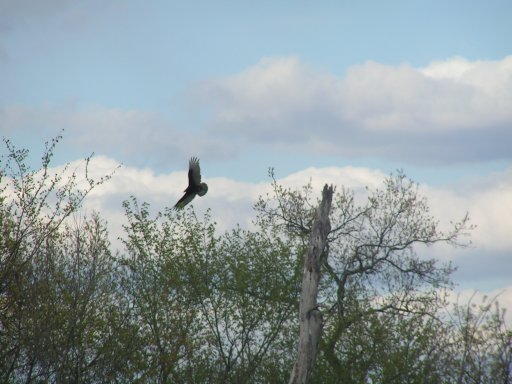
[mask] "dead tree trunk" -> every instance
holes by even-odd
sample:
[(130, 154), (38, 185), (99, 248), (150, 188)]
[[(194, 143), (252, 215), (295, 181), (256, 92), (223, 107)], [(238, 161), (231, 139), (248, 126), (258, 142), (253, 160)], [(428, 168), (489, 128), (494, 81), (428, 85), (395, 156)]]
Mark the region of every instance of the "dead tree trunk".
[(303, 384), (307, 383), (313, 369), (316, 357), (317, 347), (322, 328), (322, 315), (318, 307), (317, 300), (318, 287), (321, 275), (322, 257), (330, 230), (329, 212), (330, 212), (333, 193), (333, 187), (325, 185), (322, 194), (322, 201), (317, 209), (315, 221), (314, 221), (310, 238), (308, 252), (305, 254), (301, 295), (299, 307), (299, 319), (300, 323), (299, 338), (297, 357), (290, 377), (289, 384)]

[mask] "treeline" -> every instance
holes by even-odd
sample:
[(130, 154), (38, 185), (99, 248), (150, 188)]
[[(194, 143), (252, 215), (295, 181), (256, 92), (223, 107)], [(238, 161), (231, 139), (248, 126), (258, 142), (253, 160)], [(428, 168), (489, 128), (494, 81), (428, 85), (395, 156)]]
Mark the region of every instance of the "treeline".
[[(80, 215), (80, 205), (89, 192), (111, 176), (96, 180), (64, 170), (54, 175), (49, 166), (58, 138), (47, 144), (40, 170), (26, 166), (27, 150), (18, 150), (7, 139), (0, 171), (0, 383), (287, 383), (295, 357), (298, 333), (298, 304), (303, 259), (318, 201), (309, 184), (297, 191), (281, 187), (272, 176), (273, 193), (260, 198), (255, 205), (254, 230), (236, 229), (219, 235), (212, 212), (198, 218), (192, 209), (177, 211), (167, 209), (152, 217), (149, 205), (131, 198), (121, 203), (126, 217), (121, 252), (112, 252), (106, 223), (98, 213), (86, 218)], [(339, 186), (331, 210), (331, 228), (323, 263), (319, 306), (324, 322), (312, 383), (512, 383), (512, 330), (496, 300), (447, 306), (444, 294), (451, 286), (452, 267), (416, 254), (415, 247), (443, 242), (458, 246), (471, 227), (466, 216), (444, 233), (414, 184), (402, 173), (388, 177), (380, 190), (368, 190), (363, 203), (357, 203), (353, 192)]]

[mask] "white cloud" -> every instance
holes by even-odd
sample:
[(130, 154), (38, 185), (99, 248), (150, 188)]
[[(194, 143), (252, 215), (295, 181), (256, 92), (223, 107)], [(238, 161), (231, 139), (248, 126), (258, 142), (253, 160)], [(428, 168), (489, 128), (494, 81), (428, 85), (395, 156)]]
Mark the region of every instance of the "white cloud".
[[(86, 199), (84, 207), (87, 212), (98, 211), (109, 223), (113, 241), (122, 234), (122, 224), (125, 223), (121, 203), (133, 195), (140, 201), (150, 202), (153, 214), (167, 207), (172, 207), (182, 195), (188, 183), (186, 170), (161, 174), (157, 174), (149, 169), (142, 169), (124, 165), (117, 170), (111, 180), (94, 189)], [(221, 231), (228, 230), (239, 224), (250, 229), (254, 214), (252, 208), (258, 197), (271, 192), (271, 183), (255, 183), (241, 182), (227, 178), (209, 178), (203, 174), (203, 179), (209, 186), (208, 194), (204, 197), (197, 197), (192, 203), (200, 216), (207, 208), (211, 208), (213, 217), (218, 224)], [(299, 188), (310, 180), (315, 192), (320, 196), (321, 187), (327, 183), (359, 190), (367, 185), (373, 187), (379, 186), (384, 176), (381, 172), (369, 169), (352, 167), (332, 168), (309, 168), (278, 180), (282, 185), (293, 188)], [(96, 156), (91, 160), (89, 176), (96, 180), (103, 176), (111, 173), (119, 165), (115, 160), (102, 156)], [(82, 161), (71, 162), (69, 169), (80, 174), (84, 174)]]
[[(495, 253), (512, 252), (512, 215), (512, 168), (492, 176), (465, 182), (463, 188), (460, 184), (441, 187), (421, 185), (420, 192), (428, 198), (433, 216), (440, 219), (441, 224), (447, 225), (462, 218), (469, 211), (472, 223), (478, 226), (471, 234), (472, 248), (484, 253)], [(169, 173), (157, 174), (149, 169), (141, 169), (129, 166), (121, 166), (110, 181), (95, 189), (87, 199), (87, 207), (96, 208), (101, 212), (121, 210), (121, 201), (132, 195), (144, 201), (149, 201), (157, 210), (173, 206), (180, 197), (187, 185), (186, 164), (185, 169)], [(202, 176), (209, 186), (207, 198), (197, 198), (193, 203), (196, 208), (201, 209), (212, 207), (222, 227), (227, 228), (236, 222), (222, 223), (225, 212), (233, 212), (241, 224), (248, 223), (252, 218), (251, 205), (261, 196), (271, 191), (270, 183), (257, 183), (241, 182), (227, 178)], [(277, 180), (286, 187), (299, 188), (309, 181), (318, 195), (325, 183), (354, 190), (357, 193), (364, 194), (364, 187), (381, 188), (382, 182), (386, 175), (377, 170), (359, 167), (340, 167), (314, 168), (310, 167)], [(90, 165), (90, 176), (96, 179), (109, 173), (117, 167), (118, 163), (106, 157), (94, 157)], [(81, 171), (75, 168), (83, 162), (73, 162), (69, 170)], [(464, 251), (455, 251), (452, 256), (464, 255)]]
[(458, 221), (467, 213), (469, 213), (471, 224), (477, 225), (470, 233), (469, 237), (461, 239), (463, 243), (472, 242), (468, 247), (456, 248), (443, 244), (438, 245), (425, 251), (431, 256), (444, 261), (450, 261), (458, 268), (454, 275), (455, 281), (465, 288), (486, 289), (510, 282), (510, 272), (512, 268), (512, 218), (512, 167), (502, 172), (498, 172), (490, 176), (475, 177), (461, 181), (456, 184), (437, 187), (422, 185), (420, 191), (429, 198), (432, 216), (440, 219), (441, 226), (447, 229), (450, 221)]
[(448, 311), (452, 311), (452, 305), (456, 304), (459, 306), (474, 304), (478, 306), (484, 304), (491, 304), (497, 301), (501, 309), (505, 309), (505, 319), (509, 325), (512, 324), (512, 285), (508, 285), (501, 288), (483, 291), (478, 291), (470, 289), (456, 290), (449, 293), (448, 300), (449, 305), (447, 309)]
[(448, 130), (458, 130), (471, 121), (467, 116), (467, 112), (471, 107), (471, 97), (474, 90), (464, 84), (427, 77), (419, 71), (405, 64), (396, 67), (392, 67), (373, 62), (368, 62), (363, 65), (352, 67), (342, 81), (341, 107), (343, 111), (343, 116), (346, 121), (356, 124), (365, 130), (387, 132), (414, 132)]
[(465, 110), (460, 112), (467, 114), (465, 118), (467, 126), (477, 126), (493, 124), (509, 124), (512, 119), (512, 111), (510, 107), (512, 102), (512, 55), (498, 61), (471, 61), (461, 58), (455, 58), (450, 60), (434, 62), (419, 71), (427, 77), (439, 81), (456, 84), (462, 88), (466, 86), (472, 96)]
[(127, 163), (140, 163), (160, 166), (177, 159), (186, 158), (192, 154), (204, 157), (210, 156), (224, 158), (231, 156), (233, 152), (224, 142), (212, 136), (206, 137), (196, 133), (182, 132), (174, 124), (155, 112), (135, 109), (108, 108), (96, 105), (80, 107), (74, 101), (58, 104), (47, 104), (36, 106), (12, 105), (0, 107), (0, 125), (3, 134), (28, 133), (32, 136), (39, 135), (42, 140), (54, 135), (60, 130), (64, 130), (64, 137), (68, 145), (118, 158)]
[[(459, 268), (453, 279), (465, 289), (472, 288), (481, 290), (498, 289), (505, 281), (509, 284), (512, 265), (512, 217), (512, 169), (488, 177), (476, 178), (466, 182), (442, 187), (420, 185), (420, 192), (429, 199), (432, 214), (443, 225), (459, 220), (468, 210), (476, 227), (471, 236), (473, 244), (470, 248), (456, 249), (441, 245), (426, 249), (420, 247), (417, 251), (426, 256), (433, 256), (443, 261), (451, 260)], [(113, 178), (92, 191), (84, 203), (85, 213), (96, 211), (108, 222), (114, 247), (121, 248), (121, 244), (116, 239), (122, 235), (122, 225), (126, 223), (121, 203), (132, 195), (140, 201), (150, 203), (153, 215), (167, 207), (172, 207), (181, 196), (187, 184), (186, 163), (183, 170), (158, 174), (149, 169), (124, 166), (117, 170)], [(203, 175), (204, 180), (209, 186), (208, 195), (196, 198), (192, 203), (199, 217), (209, 208), (213, 219), (217, 222), (219, 231), (229, 230), (239, 224), (243, 227), (251, 228), (251, 222), (254, 217), (253, 204), (259, 196), (271, 192), (270, 183), (258, 183), (240, 182), (227, 178), (213, 178)], [(277, 180), (284, 186), (298, 188), (311, 180), (314, 192), (320, 197), (320, 191), (325, 183), (354, 190), (358, 201), (364, 200), (366, 195), (364, 187), (381, 188), (385, 175), (380, 171), (361, 167), (308, 168)], [(112, 172), (118, 165), (118, 161), (102, 156), (96, 156), (90, 163), (89, 176), (96, 180)], [(86, 183), (82, 160), (70, 163), (69, 171), (77, 174), (81, 183)], [(63, 168), (56, 167), (55, 172)]]
[(498, 61), (469, 61), (458, 58), (433, 63), (423, 68), (414, 68), (407, 64), (392, 66), (371, 62), (351, 67), (343, 77), (316, 70), (294, 58), (266, 59), (237, 75), (205, 82), (197, 90), (195, 95), (207, 107), (213, 107), (213, 129), (219, 133), (273, 145), (285, 143), (288, 147), (347, 155), (371, 154), (414, 161), (458, 161), (463, 160), (509, 158), (512, 153), (502, 144), (512, 140), (512, 55)]
[[(512, 169), (487, 178), (465, 183), (465, 187), (455, 186), (435, 187), (422, 185), (419, 191), (429, 199), (432, 215), (440, 220), (441, 225), (448, 229), (449, 223), (460, 220), (466, 212), (470, 212), (471, 222), (477, 225), (470, 238), (473, 243), (470, 248), (456, 249), (446, 246), (436, 246), (428, 250), (420, 249), (442, 260), (451, 260), (460, 267), (461, 278), (468, 278), (481, 281), (488, 279), (490, 275), (506, 273), (504, 266), (510, 264), (512, 252), (512, 219), (509, 213), (512, 212)], [(87, 209), (95, 209), (104, 214), (110, 223), (120, 229), (123, 218), (121, 213), (121, 202), (132, 194), (140, 200), (150, 202), (155, 212), (166, 207), (172, 207), (181, 196), (187, 184), (186, 169), (171, 173), (157, 174), (148, 169), (140, 169), (124, 165), (110, 181), (93, 191), (86, 201)], [(209, 178), (204, 174), (204, 180), (209, 186), (209, 191), (206, 197), (195, 199), (193, 203), (198, 212), (203, 212), (208, 208), (212, 208), (212, 214), (222, 230), (233, 228), (237, 223), (245, 227), (249, 226), (254, 216), (252, 209), (253, 204), (259, 196), (270, 192), (270, 183), (256, 183), (240, 182), (227, 178)], [(354, 190), (361, 199), (365, 197), (364, 187), (379, 188), (385, 176), (382, 172), (366, 168), (346, 167), (340, 168), (331, 167), (327, 168), (309, 168), (279, 179), (280, 184), (294, 188), (301, 187), (310, 180), (315, 192), (320, 196), (321, 189), (326, 182), (339, 187), (343, 186)], [(109, 172), (116, 167), (116, 161), (103, 157), (97, 157), (90, 166), (96, 173), (96, 178)]]
[(298, 172), (289, 175), (279, 180), (284, 185), (296, 188), (303, 186), (306, 182), (310, 181), (313, 188), (319, 193), (325, 184), (333, 184), (334, 186), (343, 187), (355, 190), (360, 191), (366, 187), (375, 188), (380, 187), (385, 175), (381, 172), (377, 170), (372, 170), (367, 168), (347, 166), (348, 167), (334, 167), (318, 168), (310, 167)]
[(296, 58), (265, 59), (256, 65), (236, 75), (224, 78), (207, 80), (188, 94), (197, 109), (205, 108), (208, 113), (192, 109), (193, 115), (203, 117), (194, 123), (195, 130), (190, 131), (186, 121), (174, 122), (155, 111), (132, 109), (108, 108), (96, 105), (80, 106), (74, 102), (33, 106), (11, 105), (0, 108), (0, 123), (3, 133), (42, 132), (41, 137), (50, 135), (64, 127), (72, 145), (118, 158), (125, 163), (161, 165), (195, 154), (203, 158), (230, 159), (245, 152), (261, 150), (282, 154), (301, 153), (349, 156), (369, 156), (407, 163), (439, 164), (510, 159), (512, 155), (509, 144), (512, 140), (512, 55), (498, 61), (469, 61), (459, 58), (433, 63), (423, 68), (414, 68), (406, 64), (392, 66), (371, 62), (351, 67), (343, 77), (310, 67)]
[(512, 212), (512, 167), (504, 171), (478, 179), (466, 180), (464, 185), (459, 184), (447, 187), (441, 187), (435, 188), (424, 186), (424, 191), (431, 201), (434, 215), (438, 217), (448, 216), (452, 218), (462, 217), (465, 212), (469, 212), (472, 222), (477, 225), (471, 236), (474, 246), (481, 250), (506, 251), (512, 252), (512, 216), (508, 213)]
[(296, 58), (264, 59), (259, 63), (239, 74), (227, 78), (206, 81), (192, 94), (207, 105), (212, 104), (216, 109), (216, 119), (221, 131), (237, 134), (239, 129), (250, 130), (251, 134), (263, 140), (276, 137), (293, 141), (309, 136), (306, 130), (301, 125), (300, 119), (309, 114), (316, 118), (323, 118), (319, 112), (324, 111), (329, 114), (337, 102), (331, 98), (336, 97), (336, 77), (326, 73), (319, 73), (301, 62)]

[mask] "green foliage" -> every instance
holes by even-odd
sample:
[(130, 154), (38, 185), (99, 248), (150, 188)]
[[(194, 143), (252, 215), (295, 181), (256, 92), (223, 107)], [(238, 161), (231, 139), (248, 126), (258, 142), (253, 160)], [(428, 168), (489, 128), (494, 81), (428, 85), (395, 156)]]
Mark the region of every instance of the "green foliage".
[[(283, 347), (293, 341), (288, 332), (282, 333), (285, 327), (290, 325), (296, 302), (296, 290), (295, 260), (283, 242), (238, 228), (219, 237), (215, 235), (215, 224), (210, 221), (208, 212), (201, 222), (191, 210), (177, 211), (169, 209), (151, 219), (148, 204), (140, 205), (133, 199), (124, 205), (129, 224), (125, 227), (127, 236), (124, 240), (129, 256), (124, 262), (127, 268), (126, 291), (134, 307), (141, 336), (149, 352), (145, 359), (145, 379), (154, 382), (180, 381), (191, 382), (248, 382), (252, 379), (261, 382), (275, 379), (275, 373), (287, 375), (279, 363), (288, 360), (289, 355)], [(274, 372), (272, 377), (267, 376), (270, 371)]]
[[(319, 298), (324, 309), (324, 333), (319, 347), (321, 352), (317, 374), (321, 379), (317, 382), (329, 382), (328, 378), (350, 382), (385, 382), (390, 375), (390, 363), (377, 357), (382, 353), (391, 351), (395, 348), (400, 359), (395, 361), (404, 361), (399, 345), (392, 347), (391, 342), (403, 342), (403, 330), (397, 327), (417, 319), (415, 326), (423, 329), (424, 317), (433, 316), (443, 305), (441, 289), (450, 286), (450, 275), (453, 269), (450, 265), (439, 265), (436, 260), (423, 258), (415, 252), (415, 246), (428, 246), (442, 242), (461, 246), (460, 238), (472, 228), (466, 216), (448, 232), (442, 232), (437, 221), (429, 213), (428, 203), (418, 192), (417, 185), (400, 172), (385, 179), (383, 189), (366, 190), (366, 201), (361, 199), (357, 201), (353, 192), (343, 189), (335, 195), (330, 215), (331, 228), (324, 260), (324, 274)], [(276, 228), (282, 238), (290, 238), (299, 249), (307, 240), (318, 201), (310, 184), (296, 190), (283, 188), (273, 179), (274, 196), (261, 197), (256, 205), (257, 223), (263, 226)], [(422, 376), (420, 367), (416, 368), (414, 375), (411, 370), (414, 365), (408, 364), (410, 375)], [(416, 356), (421, 359), (428, 361), (424, 356)], [(396, 328), (390, 327), (396, 323)]]
[[(7, 155), (2, 157), (0, 215), (0, 382), (59, 381), (78, 381), (87, 376), (86, 368), (92, 364), (99, 364), (109, 348), (108, 339), (103, 337), (111, 323), (109, 307), (115, 306), (116, 300), (111, 295), (114, 263), (110, 254), (108, 238), (104, 223), (96, 216), (79, 223), (65, 222), (78, 208), (87, 194), (110, 176), (96, 182), (86, 176), (85, 187), (79, 187), (76, 174), (68, 172), (66, 167), (58, 173), (52, 174), (49, 164), (60, 136), (46, 144), (40, 169), (32, 170), (25, 163), (29, 151), (16, 149), (9, 140), (5, 140)], [(105, 369), (110, 369), (110, 363), (103, 362)], [(84, 160), (87, 168), (90, 158)]]
[(500, 306), (496, 298), (483, 297), (480, 304), (474, 303), (474, 294), (467, 303), (454, 305), (449, 323), (451, 327), (451, 355), (452, 363), (456, 368), (453, 372), (452, 378), (453, 382), (468, 384), (479, 383), (485, 384), (498, 383), (510, 383), (512, 379), (512, 330), (506, 320), (506, 310)]
[[(27, 151), (17, 149), (7, 140), (0, 173), (0, 382), (163, 383), (287, 383), (294, 360), (298, 333), (298, 304), (303, 256), (307, 247), (318, 200), (310, 183), (297, 190), (284, 188), (273, 179), (273, 193), (259, 199), (255, 206), (254, 231), (237, 228), (220, 234), (210, 211), (199, 219), (191, 206), (179, 211), (167, 209), (153, 215), (150, 205), (131, 198), (123, 203), (126, 219), (122, 253), (111, 254), (106, 224), (98, 214), (81, 218), (78, 208), (88, 193), (111, 176), (95, 181), (87, 174), (89, 159), (85, 159), (85, 177), (69, 171), (69, 165), (55, 174), (49, 166), (58, 137), (46, 145), (40, 170), (32, 170), (26, 165)], [(511, 382), (512, 354), (512, 332), (503, 311), (494, 300), (455, 306), (449, 318), (443, 317), (446, 306), (443, 291), (450, 288), (452, 267), (424, 257), (418, 249), (441, 242), (462, 246), (461, 238), (471, 230), (467, 216), (443, 233), (416, 185), (401, 172), (386, 179), (382, 188), (357, 194), (341, 187), (333, 202), (328, 246), (324, 251), (319, 310), (323, 313), (324, 327), (312, 383), (504, 383)]]

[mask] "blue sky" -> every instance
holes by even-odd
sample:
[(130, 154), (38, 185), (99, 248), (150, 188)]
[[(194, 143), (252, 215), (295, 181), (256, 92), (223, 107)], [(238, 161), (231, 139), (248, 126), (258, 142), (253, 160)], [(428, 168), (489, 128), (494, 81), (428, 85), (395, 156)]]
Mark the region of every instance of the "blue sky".
[[(327, 166), (339, 173), (333, 178), (343, 184), (347, 174), (362, 182), (370, 180), (362, 175), (387, 174), (398, 168), (424, 186), (444, 221), (472, 211), (480, 228), (468, 257), (454, 256), (461, 267), (458, 277), (465, 288), (492, 289), (512, 285), (502, 270), (512, 266), (512, 243), (506, 235), (512, 227), (512, 173), (512, 3), (508, 1), (179, 1), (127, 1), (0, 0), (0, 135), (13, 139), (20, 146), (28, 146), (36, 159), (44, 141), (64, 129), (64, 142), (57, 152), (56, 165), (79, 159), (94, 151), (101, 158), (101, 166), (124, 163), (118, 179), (135, 175), (132, 189), (156, 204), (171, 205), (183, 187), (175, 181), (183, 177), (189, 156), (200, 156), (204, 175), (221, 189), (230, 183), (254, 192), (266, 178), (269, 165), (284, 180), (303, 174), (305, 182)], [(115, 195), (121, 201), (129, 191), (119, 189), (108, 197), (92, 199), (111, 221), (119, 220), (120, 206), (111, 206)], [(210, 203), (222, 210), (235, 198), (209, 190)], [(475, 276), (481, 255), (490, 266), (477, 282)], [(168, 185), (168, 193), (152, 194), (156, 182)], [(251, 198), (234, 200), (249, 207)], [(489, 230), (499, 221), (499, 231)], [(124, 183), (114, 181), (111, 190)], [(207, 207), (204, 198), (196, 206)]]
[[(26, 106), (60, 110), (73, 108), (75, 112), (96, 108), (144, 111), (153, 114), (153, 123), (172, 137), (174, 132), (197, 132), (192, 142), (200, 141), (203, 132), (208, 129), (208, 117), (214, 107), (207, 102), (198, 106), (191, 93), (202, 83), (213, 78), (229, 77), (256, 65), (264, 58), (295, 57), (319, 73), (326, 72), (341, 79), (352, 66), (374, 61), (391, 67), (406, 63), (413, 67), (423, 67), (435, 60), (444, 60), (458, 56), (470, 60), (499, 60), (510, 54), (512, 7), (508, 1), (473, 2), (375, 1), (348, 2), (338, 1), (308, 2), (159, 1), (72, 2), (55, 0), (50, 1), (2, 0), (0, 7), (0, 83), (0, 106)], [(227, 170), (241, 179), (254, 180), (265, 176), (267, 166), (277, 166), (285, 173), (298, 170), (308, 165), (365, 164), (387, 170), (410, 167), (415, 172), (435, 183), (436, 178), (430, 176), (428, 164), (404, 163), (402, 159), (370, 153), (360, 156), (334, 155), (301, 152), (299, 156), (284, 158), (274, 151), (267, 151), (267, 163), (260, 164), (261, 148), (244, 150), (245, 156), (230, 145), (221, 154), (206, 153), (214, 175), (220, 175)], [(173, 149), (164, 147), (159, 151), (138, 155), (121, 149), (96, 148), (89, 143), (75, 147), (83, 152), (94, 151), (115, 155), (122, 163), (154, 167), (162, 173), (181, 163), (181, 153), (174, 156), (162, 153)], [(35, 140), (50, 136), (56, 127), (30, 127), (30, 136)], [(256, 172), (242, 172), (225, 162), (234, 159), (247, 162)], [(445, 180), (465, 172), (464, 164), (455, 161), (456, 169), (439, 176)], [(502, 158), (487, 161), (486, 167), (504, 167)], [(74, 136), (71, 128), (63, 126), (68, 132), (66, 136)], [(120, 129), (118, 136), (130, 136)], [(66, 159), (72, 158), (75, 152), (71, 150)], [(43, 133), (38, 138), (33, 131)]]
[[(160, 1), (69, 2), (56, 0), (38, 1), (2, 0), (0, 8), (0, 83), (0, 106), (28, 106), (36, 108), (86, 110), (94, 108), (146, 111), (153, 114), (155, 124), (166, 132), (203, 132), (208, 126), (208, 117), (213, 107), (209, 101), (198, 107), (191, 93), (203, 82), (237, 74), (257, 64), (264, 58), (296, 57), (303, 63), (319, 73), (325, 72), (342, 78), (350, 67), (372, 61), (392, 67), (406, 63), (414, 67), (423, 67), (435, 60), (444, 60), (458, 56), (470, 60), (500, 60), (511, 53), (512, 5), (506, 1), (475, 2), (411, 1), (380, 2), (376, 1), (347, 2), (339, 1), (308, 2)], [(363, 156), (312, 156), (299, 163), (299, 169), (313, 162), (323, 165), (334, 164), (339, 158), (344, 163), (368, 164), (391, 169), (404, 166), (402, 159), (376, 155), (370, 151)], [(138, 156), (121, 149), (100, 149), (108, 155), (114, 155), (125, 163), (152, 166), (164, 171), (181, 161), (180, 157), (151, 152)], [(257, 165), (250, 147), (240, 151), (227, 147), (221, 154), (246, 158), (253, 167)], [(272, 152), (267, 165), (282, 166), (287, 172), (298, 169)], [(209, 160), (222, 162), (214, 172), (221, 173), (225, 166), (221, 155), (212, 153)], [(502, 166), (502, 159), (490, 159), (488, 166)], [(55, 128), (49, 126), (41, 137), (48, 137)], [(248, 172), (236, 176), (248, 178)], [(92, 148), (80, 148), (87, 152)]]

